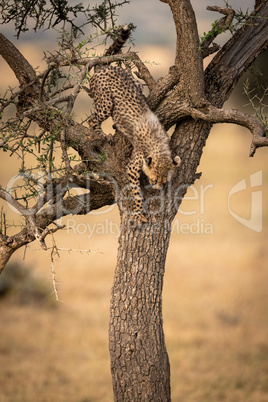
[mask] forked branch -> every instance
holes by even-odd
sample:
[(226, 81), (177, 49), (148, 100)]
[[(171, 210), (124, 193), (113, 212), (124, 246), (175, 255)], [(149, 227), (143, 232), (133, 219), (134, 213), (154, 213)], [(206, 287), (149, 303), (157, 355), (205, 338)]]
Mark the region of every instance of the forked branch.
[(213, 26), (212, 30), (208, 32), (205, 38), (202, 42), (200, 46), (204, 58), (213, 53), (219, 50), (220, 46), (214, 43), (211, 48), (210, 46), (216, 37), (223, 32), (226, 31), (231, 24), (235, 15), (235, 11), (233, 9), (229, 8), (224, 8), (216, 6), (209, 6), (208, 5), (207, 10), (212, 11), (216, 11), (220, 13), (225, 15), (226, 16), (222, 18), (214, 23)]
[[(61, 197), (56, 197), (55, 202), (51, 202), (48, 206), (40, 205), (39, 208), (28, 210), (13, 197), (4, 190), (0, 189), (0, 198), (5, 200), (17, 209), (18, 213), (25, 217), (27, 224), (20, 232), (14, 235), (10, 236), (0, 233), (0, 273), (5, 266), (12, 254), (19, 248), (35, 240), (37, 240), (42, 248), (46, 250), (45, 239), (47, 235), (63, 228), (63, 226), (55, 224), (54, 221), (69, 214), (84, 215), (95, 209), (98, 209), (106, 205), (111, 205), (115, 198), (113, 185), (107, 180), (101, 178), (97, 180), (90, 178), (90, 202), (87, 194), (83, 194), (75, 196), (70, 196), (63, 198), (63, 192)], [(80, 179), (78, 184), (82, 186), (82, 179)], [(54, 224), (56, 226), (51, 228), (50, 224)], [(63, 189), (57, 191), (58, 195)], [(61, 186), (60, 181), (57, 186)]]

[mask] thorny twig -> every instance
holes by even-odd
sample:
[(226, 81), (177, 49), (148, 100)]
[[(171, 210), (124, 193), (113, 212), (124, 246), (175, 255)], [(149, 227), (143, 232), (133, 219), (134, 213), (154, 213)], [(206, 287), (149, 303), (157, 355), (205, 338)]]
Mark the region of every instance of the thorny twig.
[(59, 301), (57, 285), (58, 284), (56, 281), (56, 272), (54, 267), (55, 257), (61, 258), (60, 257), (59, 252), (56, 244), (55, 239), (53, 235), (52, 231), (50, 232), (51, 236), (53, 245), (51, 251), (50, 257), (51, 261), (51, 271), (52, 277), (53, 291), (54, 295), (55, 293), (56, 301)]

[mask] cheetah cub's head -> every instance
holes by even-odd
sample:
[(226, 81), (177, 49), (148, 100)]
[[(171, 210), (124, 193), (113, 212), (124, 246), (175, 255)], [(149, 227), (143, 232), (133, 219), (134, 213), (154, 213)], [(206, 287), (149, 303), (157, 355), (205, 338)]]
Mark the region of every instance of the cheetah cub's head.
[(150, 183), (154, 189), (161, 189), (167, 181), (171, 179), (175, 172), (175, 168), (179, 166), (181, 162), (181, 158), (177, 155), (173, 160), (169, 157), (165, 157), (159, 158), (154, 159), (150, 157), (145, 159), (143, 162), (143, 171), (148, 178)]

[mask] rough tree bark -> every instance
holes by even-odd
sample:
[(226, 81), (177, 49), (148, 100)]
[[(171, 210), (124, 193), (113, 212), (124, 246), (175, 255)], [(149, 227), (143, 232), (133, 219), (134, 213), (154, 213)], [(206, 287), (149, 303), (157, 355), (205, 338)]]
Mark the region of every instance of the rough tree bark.
[(166, 226), (164, 217), (157, 219), (157, 224), (146, 225), (144, 230), (130, 228), (127, 219), (123, 219), (119, 243), (118, 258), (112, 295), (111, 306), (110, 331), (109, 335), (110, 343), (111, 363), (115, 400), (122, 401), (127, 400), (132, 401), (149, 400), (160, 401), (170, 397), (170, 374), (168, 357), (165, 345), (162, 318), (162, 292), (166, 255), (170, 234), (170, 227)]
[[(171, 401), (169, 362), (164, 339), (162, 312), (162, 291), (166, 257), (170, 236), (170, 228), (187, 188), (201, 176), (197, 171), (205, 144), (213, 123), (226, 122), (236, 123), (251, 129), (253, 136), (251, 151), (252, 156), (258, 146), (268, 146), (268, 141), (263, 128), (256, 120), (237, 111), (226, 111), (221, 109), (241, 75), (258, 55), (267, 48), (268, 28), (268, 1), (256, 1), (253, 23), (245, 24), (216, 55), (204, 72), (202, 54), (209, 54), (216, 49), (207, 42), (200, 51), (195, 15), (189, 0), (161, 0), (170, 6), (177, 32), (177, 43), (174, 64), (165, 78), (155, 82), (147, 69), (135, 54), (127, 53), (123, 57), (135, 61), (140, 76), (147, 84), (150, 91), (147, 101), (167, 130), (175, 125), (170, 143), (173, 154), (181, 157), (182, 161), (176, 176), (162, 191), (156, 191), (148, 188), (143, 176), (141, 182), (145, 203), (149, 209), (148, 223), (134, 228), (124, 211), (123, 204), (118, 203), (121, 216), (121, 230), (115, 276), (111, 299), (109, 337), (114, 395), (115, 401)], [(91, 177), (91, 205), (81, 198), (62, 198), (70, 181), (83, 187), (85, 180), (78, 170), (68, 172), (68, 180), (61, 183), (62, 199), (51, 206), (49, 211), (30, 212), (27, 227), (15, 236), (9, 237), (1, 234), (0, 258), (3, 267), (10, 256), (17, 248), (36, 239), (42, 242), (49, 231), (48, 226), (56, 217), (63, 216), (65, 209), (72, 210), (72, 203), (80, 202), (82, 206), (79, 213), (83, 214), (114, 202), (115, 193), (119, 194), (127, 183), (125, 173), (131, 149), (120, 134), (116, 133), (113, 144), (101, 143), (88, 128), (71, 120), (64, 114), (56, 115), (53, 120), (47, 118), (49, 108), (55, 106), (40, 100), (40, 81), (24, 58), (0, 34), (0, 53), (9, 64), (24, 89), (22, 93), (28, 108), (27, 113), (43, 129), (53, 132), (59, 125), (66, 129), (66, 143), (72, 146), (87, 163), (87, 169), (100, 172), (102, 177)], [(108, 156), (104, 162), (95, 161), (100, 148)], [(99, 60), (88, 60), (87, 68), (103, 61)], [(115, 180), (117, 188), (104, 177), (106, 173)], [(8, 199), (19, 210), (23, 208), (12, 199)], [(7, 199), (5, 194), (0, 193), (1, 198)], [(112, 55), (109, 62), (117, 60)], [(229, 12), (225, 10), (224, 14), (229, 16)], [(59, 134), (58, 141), (63, 140)]]

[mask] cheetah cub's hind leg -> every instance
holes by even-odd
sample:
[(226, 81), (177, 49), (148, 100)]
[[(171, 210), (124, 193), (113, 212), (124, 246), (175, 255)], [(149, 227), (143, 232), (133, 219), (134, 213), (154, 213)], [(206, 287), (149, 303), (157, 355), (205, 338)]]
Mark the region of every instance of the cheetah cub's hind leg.
[(93, 115), (88, 119), (88, 124), (90, 128), (96, 132), (101, 136), (106, 136), (101, 127), (101, 124), (112, 115), (113, 106), (112, 93), (109, 91), (107, 91), (103, 88), (99, 88), (97, 95), (97, 96), (93, 95), (96, 93), (94, 91), (92, 92), (94, 101), (94, 106), (95, 110)]
[(142, 168), (143, 160), (143, 155), (139, 153), (134, 151), (131, 158), (127, 168), (127, 173), (130, 192), (133, 201), (131, 213), (132, 220), (136, 223), (142, 223), (148, 222), (144, 214), (143, 207), (143, 197), (141, 191), (139, 179)]

